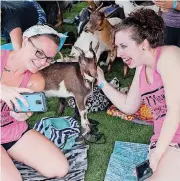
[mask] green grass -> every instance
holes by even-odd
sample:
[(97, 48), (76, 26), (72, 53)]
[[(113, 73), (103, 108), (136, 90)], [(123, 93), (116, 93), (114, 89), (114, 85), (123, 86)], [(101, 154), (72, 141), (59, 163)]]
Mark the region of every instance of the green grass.
[[(89, 114), (88, 117), (99, 121), (100, 122), (99, 129), (101, 132), (105, 134), (107, 141), (105, 144), (90, 144), (90, 148), (88, 152), (88, 169), (86, 175), (85, 181), (103, 181), (104, 179), (108, 164), (111, 153), (112, 153), (115, 141), (126, 141), (142, 143), (149, 143), (150, 136), (152, 135), (152, 127), (148, 126), (135, 124), (128, 121), (123, 120), (119, 118), (112, 117), (107, 115), (105, 111), (101, 112), (93, 113)], [(105, 74), (106, 79), (109, 80), (116, 76), (120, 81), (122, 87), (130, 85), (134, 74), (134, 70), (130, 70), (129, 74), (127, 79), (123, 80), (123, 65), (121, 61), (116, 61), (113, 65), (113, 69), (112, 73)], [(58, 100), (55, 98), (48, 98), (48, 112), (42, 114), (38, 113), (34, 114), (28, 121), (28, 122), (32, 128), (35, 123), (43, 117), (50, 116), (57, 116), (56, 112), (58, 108)], [(73, 6), (72, 12), (68, 12), (64, 13), (64, 18), (74, 18), (81, 9), (86, 6), (86, 3), (79, 3)], [(74, 26), (65, 24), (59, 31), (76, 31), (76, 27)], [(74, 111), (72, 108), (66, 108), (64, 115), (73, 115)], [(70, 50), (66, 49), (61, 51), (66, 54)], [(4, 42), (4, 40), (1, 40), (2, 45)]]
[(84, 8), (87, 7), (88, 4), (85, 2), (80, 2), (82, 3), (74, 4), (73, 5), (71, 11), (71, 12), (66, 11), (66, 12), (63, 13), (63, 18), (67, 18), (72, 19)]

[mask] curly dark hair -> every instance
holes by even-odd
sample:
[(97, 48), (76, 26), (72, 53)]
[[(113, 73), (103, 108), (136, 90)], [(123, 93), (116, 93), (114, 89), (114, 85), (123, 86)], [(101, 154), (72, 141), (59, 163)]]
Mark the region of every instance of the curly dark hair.
[(142, 43), (145, 39), (147, 39), (152, 49), (163, 45), (164, 37), (164, 22), (162, 18), (158, 15), (156, 14), (154, 10), (141, 8), (129, 14), (129, 17), (125, 18), (122, 22), (113, 28), (112, 36), (115, 37), (115, 34), (119, 31), (125, 30), (130, 28), (132, 33), (131, 38), (138, 44)]

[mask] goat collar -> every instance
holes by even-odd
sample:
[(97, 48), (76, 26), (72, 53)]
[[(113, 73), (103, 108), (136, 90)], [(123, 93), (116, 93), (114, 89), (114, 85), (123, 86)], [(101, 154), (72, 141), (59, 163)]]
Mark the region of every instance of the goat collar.
[(88, 75), (89, 74), (84, 73), (84, 80), (86, 80), (90, 82), (94, 82), (95, 81), (95, 77), (94, 79), (93, 77)]

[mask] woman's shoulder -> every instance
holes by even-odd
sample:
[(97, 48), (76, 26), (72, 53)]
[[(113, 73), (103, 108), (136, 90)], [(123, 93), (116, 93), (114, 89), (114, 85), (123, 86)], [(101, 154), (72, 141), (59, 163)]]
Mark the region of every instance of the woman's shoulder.
[(157, 69), (160, 70), (158, 69), (165, 66), (169, 67), (170, 66), (177, 66), (180, 62), (180, 48), (176, 46), (162, 46), (161, 48), (161, 52), (157, 65)]
[(40, 73), (34, 73), (36, 74), (32, 74), (27, 86), (27, 88), (29, 88), (35, 91), (40, 92), (38, 91), (43, 91), (45, 87), (45, 81), (43, 77)]
[(177, 55), (175, 54), (180, 52), (180, 48), (176, 46), (163, 46), (161, 47), (162, 51), (161, 54), (164, 55), (175, 56)]

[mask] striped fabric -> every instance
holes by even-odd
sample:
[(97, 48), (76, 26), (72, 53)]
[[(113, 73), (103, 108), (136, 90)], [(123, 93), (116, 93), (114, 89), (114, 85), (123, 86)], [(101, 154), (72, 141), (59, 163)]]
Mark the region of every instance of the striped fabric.
[(34, 129), (39, 132), (45, 136), (51, 141), (57, 145), (58, 147), (62, 149), (62, 151), (71, 149), (72, 147), (75, 143), (75, 139), (80, 135), (80, 131), (78, 121), (74, 119), (71, 117), (65, 116), (67, 117), (49, 117), (41, 119), (40, 121), (35, 124)]
[[(46, 180), (55, 181), (84, 181), (85, 177), (85, 172), (87, 169), (87, 152), (90, 146), (82, 144), (82, 140), (76, 135), (80, 133), (79, 126), (77, 120), (74, 119), (70, 117), (59, 117), (57, 118), (45, 118), (39, 121), (34, 127), (34, 128), (42, 134), (46, 136), (59, 147), (60, 146), (65, 145), (65, 147), (64, 148), (68, 145), (70, 149), (64, 149), (64, 152), (65, 155), (68, 161), (70, 166), (68, 174), (63, 178), (58, 178), (48, 179), (39, 174), (37, 171), (32, 168), (25, 165), (19, 162), (15, 161), (14, 162), (17, 168), (20, 172), (23, 179), (23, 181), (48, 181)], [(73, 142), (70, 139), (70, 142), (67, 141), (69, 137), (73, 138), (75, 140), (74, 138), (78, 138), (78, 140)], [(61, 131), (60, 129), (61, 126)]]
[(33, 169), (21, 163), (14, 161), (15, 164), (17, 168), (20, 172), (23, 179), (23, 181), (84, 181), (85, 179), (85, 172), (87, 169), (87, 152), (89, 148), (89, 146), (88, 145), (84, 145), (80, 143), (76, 143), (72, 148), (72, 149), (66, 152), (65, 155), (70, 165), (69, 171), (67, 175), (63, 178), (58, 178), (48, 179), (42, 176)]

